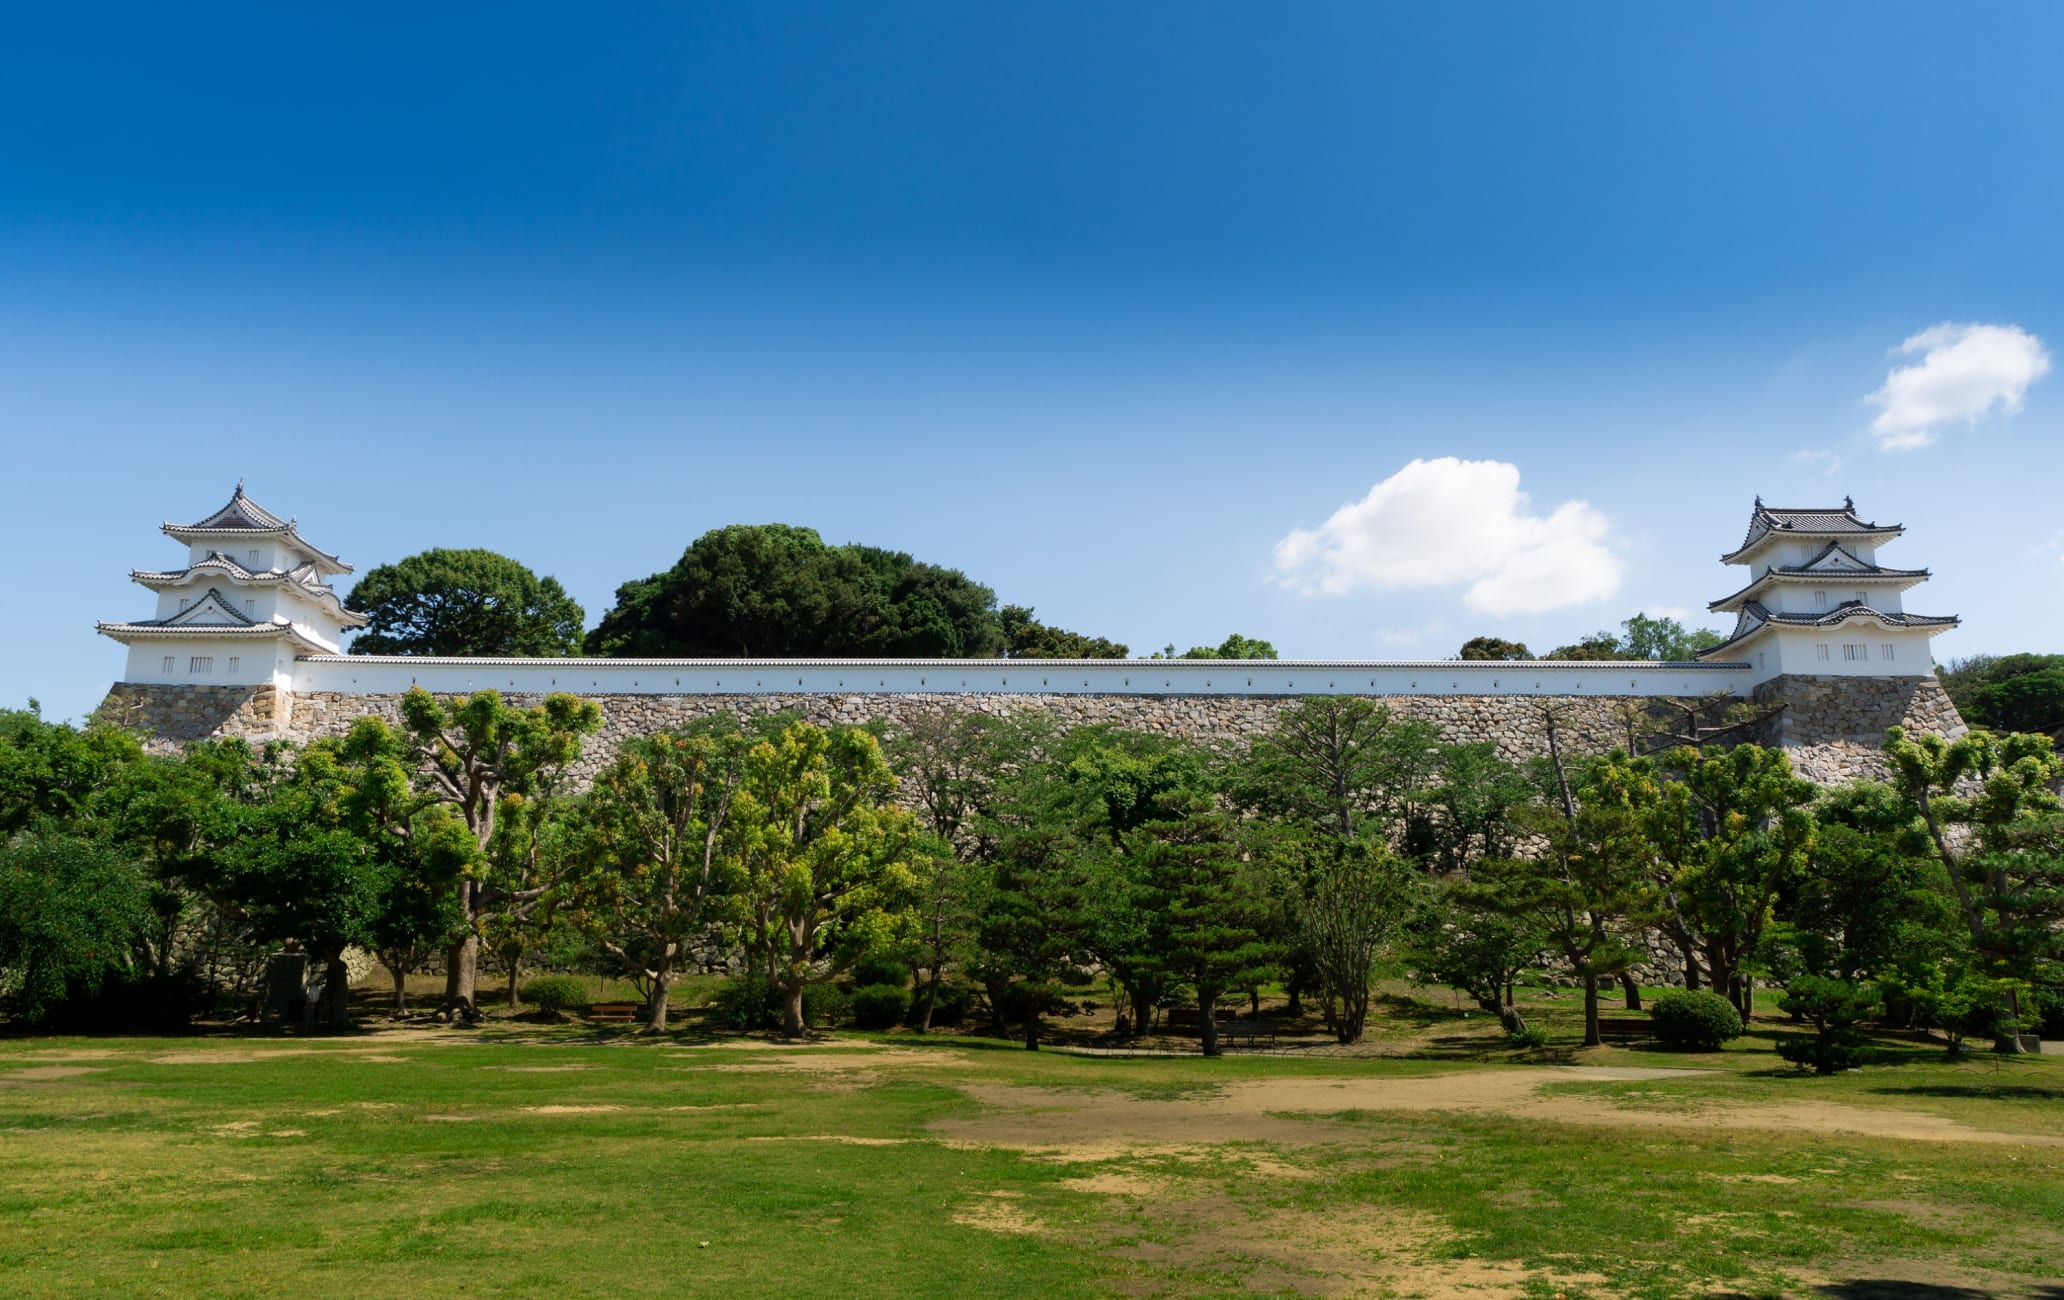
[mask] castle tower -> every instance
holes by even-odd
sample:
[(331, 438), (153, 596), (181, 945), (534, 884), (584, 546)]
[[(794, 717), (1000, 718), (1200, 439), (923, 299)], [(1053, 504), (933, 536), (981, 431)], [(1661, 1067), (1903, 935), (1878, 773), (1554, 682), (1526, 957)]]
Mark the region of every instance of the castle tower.
[(186, 567), (172, 571), (132, 571), (132, 580), (157, 594), (155, 618), (97, 625), (101, 633), (130, 647), (124, 682), (238, 686), (271, 684), (284, 689), (291, 685), (293, 661), (298, 654), (339, 654), (343, 631), (365, 625), (366, 617), (345, 608), (326, 578), (351, 571), (351, 566), (300, 537), (295, 519), (281, 520), (246, 496), (241, 481), (229, 503), (195, 524), (164, 524), (161, 531), (189, 548)]
[(1744, 542), (1721, 562), (1746, 566), (1752, 578), (1743, 588), (1709, 605), (1710, 610), (1738, 615), (1728, 641), (1699, 655), (1699, 659), (1750, 663), (1757, 683), (1785, 674), (1819, 676), (1930, 677), (1934, 671), (1929, 639), (1959, 624), (1957, 616), (1931, 616), (1904, 612), (1902, 594), (1928, 580), (1929, 570), (1884, 568), (1876, 560), (1878, 548), (1903, 534), (1902, 525), (1882, 525), (1861, 519), (1847, 497), (1841, 507), (1790, 509), (1766, 507), (1758, 497)]

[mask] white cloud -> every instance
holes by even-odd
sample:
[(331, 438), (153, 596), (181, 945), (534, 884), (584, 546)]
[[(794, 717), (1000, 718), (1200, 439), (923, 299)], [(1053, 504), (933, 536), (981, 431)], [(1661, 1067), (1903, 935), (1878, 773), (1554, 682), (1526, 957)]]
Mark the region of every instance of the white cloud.
[(1673, 619), (1683, 623), (1693, 618), (1692, 611), (1682, 606), (1656, 604), (1644, 606), (1640, 612), (1647, 617), (1655, 619)]
[(1801, 449), (1792, 453), (1789, 459), (1792, 463), (1808, 467), (1818, 468), (1828, 477), (1832, 478), (1838, 473), (1843, 464), (1842, 458), (1831, 450), (1823, 449)]
[(1970, 425), (1994, 411), (2007, 416), (2021, 409), (2027, 388), (2049, 370), (2051, 360), (2040, 339), (2017, 326), (1944, 322), (1907, 338), (1892, 354), (1906, 356), (1922, 354), (1917, 363), (1892, 368), (1883, 386), (1866, 399), (1882, 409), (1871, 426), (1882, 450), (1906, 450), (1930, 445), (1945, 426)]
[(1493, 461), (1467, 461), (1449, 457), (1414, 461), (1376, 485), (1360, 500), (1342, 506), (1318, 528), (1294, 530), (1277, 543), (1274, 553), (1276, 580), (1306, 594), (1342, 594), (1360, 589), (1431, 587), (1469, 583), (1462, 602), (1472, 611), (1489, 614), (1535, 613), (1604, 600), (1618, 591), (1624, 565), (1607, 546), (1609, 527), (1605, 516), (1583, 501), (1564, 502), (1546, 517), (1532, 513), (1516, 465)]

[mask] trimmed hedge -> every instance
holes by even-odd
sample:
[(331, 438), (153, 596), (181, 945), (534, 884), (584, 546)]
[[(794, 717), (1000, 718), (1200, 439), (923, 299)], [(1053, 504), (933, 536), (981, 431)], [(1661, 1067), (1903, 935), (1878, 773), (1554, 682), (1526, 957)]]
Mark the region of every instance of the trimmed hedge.
[(853, 1021), (857, 1027), (869, 1029), (891, 1029), (902, 1021), (910, 1008), (911, 996), (905, 988), (892, 984), (876, 984), (860, 987), (852, 993), (851, 1006)]
[(1742, 1035), (1745, 1030), (1736, 1008), (1725, 998), (1711, 991), (1672, 989), (1657, 996), (1650, 1008), (1657, 1038), (1663, 1046), (1683, 1050), (1711, 1051)]
[(524, 983), (519, 990), (520, 1000), (542, 1011), (556, 1013), (587, 1006), (590, 1000), (586, 982), (577, 977), (569, 975), (545, 975)]

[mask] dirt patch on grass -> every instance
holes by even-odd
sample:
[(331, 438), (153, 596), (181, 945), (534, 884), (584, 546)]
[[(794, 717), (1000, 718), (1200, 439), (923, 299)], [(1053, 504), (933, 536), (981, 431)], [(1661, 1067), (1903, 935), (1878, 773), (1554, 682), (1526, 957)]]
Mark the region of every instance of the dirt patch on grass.
[(480, 1068), (493, 1071), (521, 1073), (558, 1073), (584, 1071), (597, 1068), (586, 1064), (561, 1064), (546, 1066), (485, 1066)]
[(106, 1067), (46, 1065), (0, 1072), (0, 1086), (50, 1082), (104, 1071)]
[(955, 1223), (989, 1232), (1012, 1235), (1037, 1235), (1046, 1231), (1046, 1224), (1015, 1203), (1021, 1194), (999, 1191), (987, 1194), (984, 1198), (964, 1206), (953, 1215)]
[(573, 1115), (607, 1113), (624, 1111), (626, 1107), (613, 1104), (594, 1104), (592, 1105), (550, 1105), (526, 1107), (521, 1108), (529, 1113), (547, 1115)]
[(1131, 1244), (1120, 1248), (1176, 1271), (1233, 1272), (1245, 1291), (1323, 1297), (1382, 1297), (1391, 1300), (1513, 1300), (1548, 1289), (1606, 1282), (1601, 1275), (1565, 1272), (1457, 1254), (1458, 1236), (1436, 1217), (1412, 1211), (1348, 1204), (1320, 1211), (1280, 1208), (1257, 1209), (1224, 1196), (1205, 1196), (1182, 1202), (1156, 1201), (1153, 1213), (1158, 1228), (1174, 1231), (1172, 1240)]
[(969, 1140), (1024, 1149), (1062, 1149), (1087, 1146), (1118, 1152), (1137, 1146), (1252, 1141), (1298, 1146), (1366, 1138), (1348, 1123), (1288, 1118), (1293, 1115), (1339, 1116), (1354, 1112), (1460, 1112), (1596, 1126), (1689, 1131), (1719, 1129), (1854, 1135), (1920, 1141), (2059, 1146), (2064, 1139), (1980, 1129), (1927, 1113), (1817, 1101), (1791, 1101), (1752, 1105), (1715, 1102), (1694, 1112), (1625, 1108), (1607, 1097), (1541, 1094), (1544, 1085), (1569, 1082), (1681, 1079), (1699, 1071), (1602, 1067), (1535, 1067), (1475, 1070), (1422, 1076), (1293, 1078), (1231, 1083), (1214, 1095), (1145, 1099), (1112, 1090), (1084, 1091), (1005, 1085), (970, 1085), (962, 1091), (993, 1109), (986, 1115), (937, 1121), (934, 1131)]

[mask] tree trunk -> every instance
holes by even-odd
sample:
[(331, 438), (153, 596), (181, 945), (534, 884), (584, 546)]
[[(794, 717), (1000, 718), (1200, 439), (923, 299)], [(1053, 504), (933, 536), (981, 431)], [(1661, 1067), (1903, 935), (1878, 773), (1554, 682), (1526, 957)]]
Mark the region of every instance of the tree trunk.
[(1630, 973), (1623, 972), (1618, 976), (1624, 995), (1624, 1009), (1637, 1012), (1643, 1010), (1639, 986)]
[(520, 958), (513, 956), (509, 959), (507, 986), (507, 1007), (513, 1013), (519, 1008)]
[(1585, 974), (1584, 981), (1585, 1036), (1583, 1045), (1587, 1047), (1603, 1045), (1599, 1027), (1599, 978), (1594, 974)]
[(1216, 1024), (1215, 1010), (1216, 990), (1199, 989), (1198, 998), (1202, 1054), (1206, 1057), (1216, 1057), (1222, 1054)]
[(669, 942), (662, 944), (652, 970), (652, 989), (649, 1001), (649, 1013), (647, 1023), (643, 1032), (647, 1034), (661, 1034), (666, 1033), (673, 959), (676, 945)]
[(799, 1038), (805, 1035), (807, 1027), (804, 1020), (803, 1003), (804, 983), (798, 980), (791, 985), (782, 987), (784, 1002), (784, 1035), (791, 1038)]
[(924, 1008), (916, 1031), (921, 1034), (929, 1032), (936, 1007), (937, 996), (942, 977), (943, 966), (932, 966), (925, 986), (924, 999)]
[(349, 1008), (349, 973), (340, 948), (326, 962), (325, 999), (329, 1026), (332, 1032), (352, 1028), (352, 1021)]
[(1028, 1011), (1024, 1023), (1024, 1048), (1029, 1051), (1038, 1051), (1040, 1046), (1039, 1038), (1040, 1018), (1038, 1010), (1034, 1007)]
[(447, 952), (446, 988), (444, 1001), (447, 1010), (454, 1010), (462, 1006), (469, 1009), (475, 1004), (479, 942), (477, 935), (469, 931), (463, 938), (450, 945)]
[(398, 963), (382, 963), (387, 965), (394, 987), (394, 1009), (397, 1016), (406, 1013), (406, 967)]

